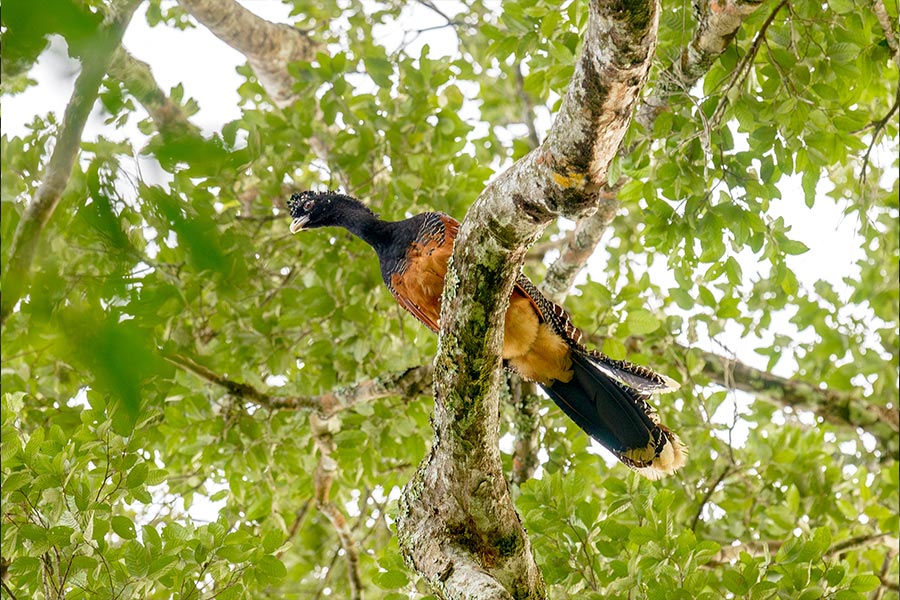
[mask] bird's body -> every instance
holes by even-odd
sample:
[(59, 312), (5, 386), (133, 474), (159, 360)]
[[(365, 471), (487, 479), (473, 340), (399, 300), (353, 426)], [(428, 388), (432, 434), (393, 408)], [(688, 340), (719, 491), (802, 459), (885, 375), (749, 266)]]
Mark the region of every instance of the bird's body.
[[(644, 367), (610, 359), (579, 344), (581, 335), (562, 308), (545, 298), (525, 276), (519, 274), (505, 318), (503, 357), (509, 367), (527, 379), (537, 382), (565, 413), (592, 437), (609, 449), (625, 464), (652, 480), (670, 473), (683, 466), (686, 451), (677, 436), (662, 425), (648, 401), (650, 392), (673, 390), (675, 382)], [(293, 220), (290, 231), (326, 226), (344, 227), (371, 245), (378, 255), (383, 279), (398, 303), (434, 332), (439, 330), (440, 306), (445, 277), (459, 223), (447, 215), (435, 212), (424, 213), (399, 222), (382, 221), (357, 199), (337, 193), (304, 192), (292, 196), (288, 204)]]

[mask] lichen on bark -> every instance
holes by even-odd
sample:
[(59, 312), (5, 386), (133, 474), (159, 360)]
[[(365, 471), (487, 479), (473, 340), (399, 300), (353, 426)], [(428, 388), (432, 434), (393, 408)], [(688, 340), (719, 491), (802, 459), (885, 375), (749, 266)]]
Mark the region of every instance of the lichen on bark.
[[(539, 238), (545, 227), (558, 216), (577, 217), (595, 209), (608, 165), (618, 149), (647, 76), (655, 44), (659, 8), (656, 0), (623, 3), (591, 1), (589, 29), (559, 114), (543, 145), (525, 156), (490, 184), (469, 211), (456, 238), (442, 302), (441, 330), (435, 366), (434, 444), (401, 497), (398, 527), (400, 547), (407, 560), (443, 597), (490, 598), (546, 598), (545, 586), (531, 552), (530, 542), (515, 511), (502, 468), (498, 444), (502, 327), (510, 293), (528, 247)], [(610, 44), (609, 33), (614, 31), (621, 43)]]

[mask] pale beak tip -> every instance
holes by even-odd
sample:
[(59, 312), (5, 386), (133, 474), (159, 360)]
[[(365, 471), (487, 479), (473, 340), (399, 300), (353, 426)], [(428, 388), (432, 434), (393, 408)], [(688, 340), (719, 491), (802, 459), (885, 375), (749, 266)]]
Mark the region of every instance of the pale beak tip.
[(291, 234), (295, 234), (302, 230), (307, 220), (303, 218), (296, 218), (291, 222), (290, 229)]

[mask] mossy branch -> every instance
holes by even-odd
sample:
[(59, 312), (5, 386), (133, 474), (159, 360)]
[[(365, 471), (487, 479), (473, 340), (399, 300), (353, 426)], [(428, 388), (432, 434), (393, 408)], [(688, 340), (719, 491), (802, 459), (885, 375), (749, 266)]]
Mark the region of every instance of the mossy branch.
[(548, 223), (559, 216), (578, 217), (596, 209), (609, 162), (619, 147), (648, 74), (656, 42), (659, 5), (654, 1), (624, 3), (590, 1), (588, 29), (557, 119), (543, 144), (511, 167), (484, 190), (461, 225), (444, 288), (438, 353), (435, 362), (435, 442), (401, 497), (398, 531), (401, 550), (409, 563), (445, 598), (544, 598), (547, 592), (531, 551), (530, 542), (516, 514), (503, 473), (498, 446), (502, 325), (512, 286), (530, 244), (534, 243)]

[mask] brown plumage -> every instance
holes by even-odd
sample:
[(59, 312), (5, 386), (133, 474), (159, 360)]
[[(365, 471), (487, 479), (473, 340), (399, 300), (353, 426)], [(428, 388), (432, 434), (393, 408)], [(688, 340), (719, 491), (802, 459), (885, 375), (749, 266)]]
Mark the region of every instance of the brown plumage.
[[(537, 382), (565, 413), (592, 437), (609, 449), (625, 464), (652, 480), (673, 472), (684, 464), (687, 452), (677, 436), (660, 423), (655, 411), (648, 402), (650, 393), (670, 390), (677, 387), (672, 380), (649, 369), (624, 361), (616, 361), (580, 345), (581, 334), (563, 309), (546, 298), (524, 275), (519, 274), (505, 318), (503, 356), (508, 366), (527, 379)], [(306, 192), (292, 196), (288, 203), (292, 217), (291, 232), (326, 226), (344, 227), (371, 245), (378, 254), (384, 281), (400, 305), (433, 331), (439, 331), (440, 303), (447, 267), (459, 225), (457, 221), (442, 213), (424, 213), (399, 222), (381, 221), (357, 199), (331, 192)]]

